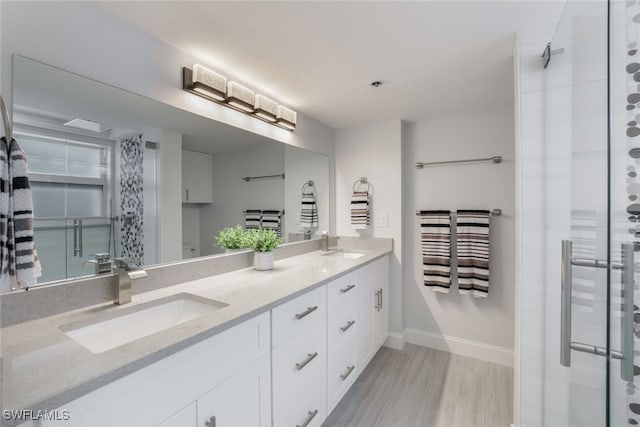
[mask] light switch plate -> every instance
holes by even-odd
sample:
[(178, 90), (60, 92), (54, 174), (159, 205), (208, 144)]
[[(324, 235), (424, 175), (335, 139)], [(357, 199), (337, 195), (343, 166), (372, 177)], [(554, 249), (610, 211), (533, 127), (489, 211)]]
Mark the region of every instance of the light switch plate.
[(384, 213), (380, 213), (378, 217), (377, 224), (379, 228), (387, 228), (388, 226), (388, 213), (386, 212), (382, 212)]

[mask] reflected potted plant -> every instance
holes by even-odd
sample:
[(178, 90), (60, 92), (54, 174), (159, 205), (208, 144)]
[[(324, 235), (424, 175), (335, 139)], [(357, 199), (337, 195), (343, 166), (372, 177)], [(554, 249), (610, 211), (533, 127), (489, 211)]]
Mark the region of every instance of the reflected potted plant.
[(246, 239), (248, 246), (255, 251), (254, 256), (254, 268), (261, 271), (272, 270), (274, 261), (273, 252), (283, 240), (277, 234), (274, 230), (260, 228), (256, 230), (251, 230), (246, 233)]
[(247, 233), (239, 224), (235, 227), (227, 227), (222, 229), (215, 238), (217, 245), (223, 248), (228, 252), (236, 252), (248, 248)]

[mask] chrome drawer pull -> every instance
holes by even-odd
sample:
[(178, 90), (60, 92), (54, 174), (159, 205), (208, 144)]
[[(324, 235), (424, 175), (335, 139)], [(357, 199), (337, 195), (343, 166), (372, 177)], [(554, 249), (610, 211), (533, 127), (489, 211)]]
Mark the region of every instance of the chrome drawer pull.
[(313, 419), (318, 413), (318, 412), (317, 408), (316, 410), (308, 412), (308, 416), (304, 423), (300, 425), (296, 425), (296, 427), (307, 427)]
[(352, 284), (342, 289), (340, 289), (340, 293), (346, 293), (353, 289), (356, 285), (354, 284)]
[(340, 379), (344, 381), (345, 380), (346, 380), (353, 371), (355, 367), (354, 365), (348, 367), (346, 372), (345, 373), (340, 375)]
[(206, 427), (216, 427), (216, 418), (215, 416), (211, 416), (209, 420), (210, 421), (206, 421), (205, 424)]
[(308, 315), (314, 311), (318, 309), (318, 306), (311, 306), (313, 307), (308, 307), (304, 312), (296, 314), (295, 317), (295, 318), (299, 320), (303, 318)]
[(353, 321), (348, 321), (346, 325), (339, 328), (343, 332), (345, 332), (351, 327), (355, 324), (355, 320), (351, 320)]
[(304, 361), (300, 363), (296, 363), (296, 368), (298, 371), (302, 369), (316, 357), (318, 356), (318, 352), (316, 352), (308, 354), (308, 356)]

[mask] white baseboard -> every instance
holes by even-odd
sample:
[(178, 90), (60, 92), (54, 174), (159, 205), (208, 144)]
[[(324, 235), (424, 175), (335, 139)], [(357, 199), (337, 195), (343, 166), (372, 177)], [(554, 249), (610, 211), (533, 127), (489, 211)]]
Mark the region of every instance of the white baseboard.
[(401, 333), (389, 332), (387, 339), (383, 345), (390, 348), (397, 350), (403, 350), (406, 342), (406, 332)]
[(418, 345), (478, 359), (507, 366), (513, 367), (514, 363), (514, 354), (512, 349), (473, 341), (455, 337), (440, 335), (421, 330), (408, 328), (404, 333), (406, 337), (406, 342)]

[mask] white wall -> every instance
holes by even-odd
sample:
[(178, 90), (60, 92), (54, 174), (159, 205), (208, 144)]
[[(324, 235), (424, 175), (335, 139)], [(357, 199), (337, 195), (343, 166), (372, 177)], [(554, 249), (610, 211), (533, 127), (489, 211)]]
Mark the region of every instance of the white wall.
[(285, 228), (287, 233), (304, 231), (300, 226), (301, 200), (302, 185), (311, 179), (316, 189), (316, 200), (318, 212), (318, 227), (313, 230), (313, 234), (318, 234), (325, 230), (329, 230), (330, 212), (329, 202), (330, 198), (330, 185), (329, 160), (327, 156), (317, 153), (288, 146), (285, 149), (285, 172), (286, 176), (284, 193), (285, 197), (285, 208), (287, 213), (285, 217)]
[(160, 262), (168, 262), (182, 259), (182, 204), (181, 200), (182, 182), (181, 168), (175, 165), (181, 165), (182, 147), (182, 134), (167, 130), (162, 130), (160, 138), (160, 158), (158, 171), (160, 190), (159, 204), (161, 213), (160, 218)]
[(190, 204), (182, 203), (182, 244), (191, 246), (192, 251), (190, 252), (189, 257), (196, 257), (202, 255), (200, 250), (201, 244), (201, 238), (200, 225), (201, 217), (200, 213), (201, 205), (195, 204)]
[(247, 209), (267, 209), (280, 210), (284, 209), (284, 179), (278, 178), (244, 181), (242, 177), (283, 174), (285, 170), (283, 145), (265, 141), (263, 146), (242, 151), (213, 155), (213, 203), (204, 205), (200, 209), (200, 245), (201, 255), (205, 255), (222, 252), (213, 239), (220, 229), (237, 225), (244, 225), (243, 211)]
[[(512, 109), (502, 111), (452, 117), (406, 125), (404, 170), (412, 172), (405, 185), (407, 210), (403, 213), (406, 224), (404, 268), (406, 284), (405, 292), (407, 340), (508, 365), (513, 364), (515, 255), (515, 223), (514, 118)], [(502, 209), (502, 215), (491, 219), (491, 250), (489, 295), (484, 299), (459, 294), (454, 283), (449, 294), (436, 293), (423, 286), (419, 225), (414, 214), (417, 209), (446, 209), (452, 211), (464, 209)], [(504, 157), (501, 164), (483, 163), (426, 167), (421, 170), (414, 167), (415, 162), (423, 162), (490, 157), (496, 155)]]
[[(389, 301), (390, 313), (390, 332), (394, 338), (401, 334), (404, 330), (402, 270), (401, 265), (403, 260), (402, 247), (402, 193), (403, 189), (402, 176), (402, 123), (399, 119), (350, 129), (336, 131), (336, 230), (339, 235), (374, 237), (389, 237), (394, 239), (394, 250), (391, 257)], [(352, 228), (350, 222), (350, 199), (354, 181), (362, 177), (367, 177), (373, 189), (371, 198), (372, 224), (367, 231), (357, 231)], [(388, 226), (382, 226), (378, 224), (384, 214), (388, 216)]]

